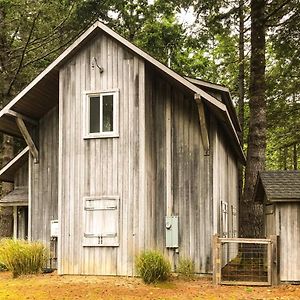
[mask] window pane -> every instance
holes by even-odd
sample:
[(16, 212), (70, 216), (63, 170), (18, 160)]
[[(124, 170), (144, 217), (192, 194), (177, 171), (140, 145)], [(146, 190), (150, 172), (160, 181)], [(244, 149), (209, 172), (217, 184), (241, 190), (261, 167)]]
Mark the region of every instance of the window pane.
[(95, 133), (100, 132), (100, 98), (99, 96), (97, 97), (91, 97), (89, 98), (90, 104), (90, 127), (89, 132), (91, 133)]
[(103, 95), (103, 116), (102, 131), (105, 132), (109, 132), (113, 131), (113, 95)]

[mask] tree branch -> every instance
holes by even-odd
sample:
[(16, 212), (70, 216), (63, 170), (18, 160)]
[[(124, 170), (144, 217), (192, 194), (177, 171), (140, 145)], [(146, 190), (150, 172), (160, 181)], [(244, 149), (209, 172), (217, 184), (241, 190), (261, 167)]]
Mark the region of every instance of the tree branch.
[(7, 91), (6, 94), (9, 95), (13, 85), (16, 79), (22, 68), (25, 55), (26, 51), (30, 41), (32, 35), (35, 27), (36, 20), (38, 19), (40, 12), (41, 11), (39, 11), (34, 18), (32, 24), (27, 40), (22, 52), (21, 58), (17, 69), (13, 78), (10, 83)]

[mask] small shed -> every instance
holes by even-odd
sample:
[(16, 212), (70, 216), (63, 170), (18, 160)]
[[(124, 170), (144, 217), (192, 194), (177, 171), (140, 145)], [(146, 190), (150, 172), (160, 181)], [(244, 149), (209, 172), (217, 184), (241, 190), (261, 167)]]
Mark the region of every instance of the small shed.
[(281, 282), (300, 283), (300, 171), (267, 171), (259, 173), (256, 185), (255, 200), (263, 203), (264, 211), (264, 220), (265, 236), (278, 235), (280, 240), (280, 247), (279, 251), (280, 255), (280, 278)]

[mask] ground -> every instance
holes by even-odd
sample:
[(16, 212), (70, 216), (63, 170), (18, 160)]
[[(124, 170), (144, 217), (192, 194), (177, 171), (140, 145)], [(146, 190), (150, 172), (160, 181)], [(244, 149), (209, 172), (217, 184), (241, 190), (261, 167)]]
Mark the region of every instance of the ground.
[(59, 276), (55, 274), (49, 274), (34, 276), (23, 276), (13, 280), (10, 272), (2, 272), (0, 275), (0, 299), (10, 299), (14, 300), (31, 299), (45, 299), (49, 300), (60, 299), (88, 299), (86, 300), (102, 299), (178, 299), (182, 300), (187, 299), (270, 299), (300, 299), (300, 286), (282, 285), (277, 287), (213, 286), (210, 278), (200, 278), (190, 281), (185, 281), (181, 279), (175, 278), (166, 283), (154, 285), (145, 285), (139, 278), (123, 277), (81, 276)]

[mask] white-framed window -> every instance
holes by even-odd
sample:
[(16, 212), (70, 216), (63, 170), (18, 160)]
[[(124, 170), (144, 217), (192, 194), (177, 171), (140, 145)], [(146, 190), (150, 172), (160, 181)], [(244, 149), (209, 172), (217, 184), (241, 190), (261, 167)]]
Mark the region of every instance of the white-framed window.
[(119, 114), (119, 90), (108, 90), (110, 91), (89, 92), (85, 92), (84, 96), (85, 110), (85, 115), (84, 138), (99, 138), (118, 137), (119, 131), (119, 126), (118, 122)]
[(232, 237), (234, 238), (238, 236), (238, 229), (237, 214), (237, 210), (235, 206), (233, 205), (231, 205), (232, 221)]
[(221, 201), (221, 237), (228, 237), (228, 203), (224, 201)]
[(102, 196), (100, 197), (84, 197), (84, 227), (83, 246), (115, 247), (119, 246), (119, 196)]

